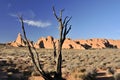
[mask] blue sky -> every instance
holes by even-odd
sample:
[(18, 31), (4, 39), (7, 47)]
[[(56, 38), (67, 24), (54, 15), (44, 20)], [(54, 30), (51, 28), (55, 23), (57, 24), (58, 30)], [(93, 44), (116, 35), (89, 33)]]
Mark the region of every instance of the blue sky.
[(30, 40), (37, 41), (40, 37), (54, 36), (52, 37), (58, 38), (58, 24), (53, 14), (52, 7), (54, 5), (56, 9), (57, 14), (59, 14), (59, 12), (61, 9), (65, 9), (65, 11), (63, 13), (63, 18), (66, 16), (72, 16), (70, 23), (72, 26), (72, 28), (69, 34), (68, 35), (69, 38), (76, 39), (82, 39), (99, 38), (118, 39), (120, 39), (120, 0), (0, 0), (0, 43), (12, 41), (16, 39), (18, 33), (22, 33), (21, 26), (20, 22), (19, 21), (15, 15), (20, 14), (22, 14), (25, 21), (25, 27), (27, 35)]

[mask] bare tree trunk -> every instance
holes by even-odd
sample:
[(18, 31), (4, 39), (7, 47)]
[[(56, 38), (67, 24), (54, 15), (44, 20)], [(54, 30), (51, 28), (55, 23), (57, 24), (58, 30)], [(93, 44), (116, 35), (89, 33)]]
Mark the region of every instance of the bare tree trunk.
[[(21, 16), (19, 16), (20, 22), (21, 20), (23, 35), (24, 33), (24, 37), (26, 41), (27, 45), (30, 55), (31, 58), (35, 68), (36, 68), (36, 69), (41, 75), (45, 80), (54, 80), (51, 76), (45, 73), (40, 64), (40, 62), (38, 54), (34, 46), (32, 46), (34, 51), (35, 51), (35, 54), (33, 53), (29, 42), (26, 36), (26, 33), (24, 28), (24, 24), (23, 20)], [(36, 53), (37, 58), (37, 60), (34, 56)]]
[(65, 38), (66, 40), (66, 35), (68, 34), (71, 29), (71, 24), (67, 30), (68, 25), (68, 21), (69, 22), (71, 18), (70, 18), (67, 20), (68, 17), (65, 17), (64, 22), (62, 22), (62, 12), (65, 10), (61, 10), (60, 12), (60, 16), (59, 18), (56, 14), (55, 8), (53, 6), (53, 13), (57, 20), (59, 24), (59, 38), (60, 36), (58, 43), (58, 50), (56, 58), (56, 77), (58, 77), (58, 80), (62, 80), (62, 46), (64, 42)]
[[(56, 64), (55, 68), (56, 66), (56, 71), (53, 78), (52, 76), (51, 78), (50, 73), (48, 74), (43, 70), (41, 66), (39, 57), (38, 53), (33, 45), (32, 46), (33, 48), (31, 48), (31, 46), (28, 40), (26, 34), (24, 27), (24, 23), (22, 17), (23, 16), (19, 16), (20, 22), (21, 20), (23, 35), (24, 33), (24, 37), (26, 41), (27, 45), (30, 55), (31, 58), (34, 66), (36, 69), (41, 75), (45, 80), (62, 80), (62, 46), (66, 38), (66, 36), (69, 32), (71, 29), (71, 24), (68, 28), (68, 22), (70, 21), (71, 17), (68, 19), (68, 16), (64, 18), (64, 21), (62, 21), (62, 12), (65, 10), (61, 10), (60, 12), (60, 16), (59, 18), (56, 14), (56, 12), (54, 8), (53, 6), (53, 11), (54, 15), (56, 18), (59, 24), (59, 38), (60, 36), (58, 43), (58, 48), (56, 51), (56, 47), (54, 42), (53, 41), (54, 51), (54, 57)], [(35, 51), (35, 55), (32, 51), (32, 49)], [(36, 58), (35, 56), (36, 54)]]

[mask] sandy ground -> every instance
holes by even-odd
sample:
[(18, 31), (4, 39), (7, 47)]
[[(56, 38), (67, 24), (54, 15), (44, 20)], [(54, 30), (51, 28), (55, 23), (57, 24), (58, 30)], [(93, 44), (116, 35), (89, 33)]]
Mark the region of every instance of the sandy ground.
[[(112, 49), (92, 50), (75, 50), (69, 49), (71, 50), (63, 50), (63, 61), (62, 68), (63, 76), (68, 78), (68, 80), (80, 80), (80, 77), (78, 78), (79, 77), (75, 78), (76, 74), (80, 76), (81, 72), (80, 70), (86, 69), (85, 70), (85, 72), (90, 72), (88, 71), (94, 68), (97, 69), (97, 76), (96, 74), (97, 79), (95, 80), (114, 80), (113, 77), (115, 75), (109, 74), (107, 74), (107, 70), (109, 66), (110, 67), (114, 69), (115, 71), (119, 73), (120, 71), (120, 57), (119, 59), (120, 53), (120, 49)], [(27, 80), (32, 73), (33, 73), (34, 69), (32, 64), (31, 59), (29, 56), (27, 48), (23, 47), (19, 48), (15, 48), (13, 47), (0, 45), (0, 79), (3, 80), (8, 80), (8, 78), (14, 79), (15, 77), (13, 76), (18, 76), (21, 78), (17, 80)], [(54, 65), (53, 50), (45, 49), (40, 49), (36, 50), (39, 52), (40, 59), (41, 65), (42, 65), (44, 70), (49, 72), (54, 71), (55, 68)], [(78, 69), (78, 70), (76, 73), (75, 70)], [(37, 80), (38, 76), (37, 78), (34, 80)], [(75, 77), (74, 75), (75, 73)]]

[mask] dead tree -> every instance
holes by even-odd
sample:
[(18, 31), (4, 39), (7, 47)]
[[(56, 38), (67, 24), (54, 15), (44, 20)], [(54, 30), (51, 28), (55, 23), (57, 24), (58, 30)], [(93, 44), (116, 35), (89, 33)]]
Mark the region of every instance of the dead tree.
[[(36, 52), (34, 54), (32, 50), (32, 49), (28, 40), (26, 36), (25, 27), (24, 29), (24, 24), (22, 16), (19, 16), (19, 19), (21, 22), (23, 34), (26, 41), (26, 42), (30, 55), (31, 58), (34, 66), (36, 69), (45, 80), (54, 80), (49, 74), (45, 73), (45, 72), (42, 68), (40, 62), (39, 56), (37, 51), (36, 50), (34, 46), (32, 46), (34, 51)], [(35, 56), (36, 56), (36, 57), (35, 58)]]
[(54, 48), (54, 52), (55, 56), (53, 57), (55, 57), (56, 67), (56, 75), (54, 76), (58, 77), (59, 80), (63, 79), (62, 78), (62, 69), (61, 71), (62, 67), (61, 69), (62, 63), (62, 46), (66, 38), (66, 36), (69, 32), (71, 29), (71, 24), (69, 27), (68, 24), (72, 17), (68, 18), (70, 17), (66, 16), (63, 21), (62, 18), (62, 14), (64, 10), (64, 9), (60, 11), (60, 16), (57, 16), (54, 6), (53, 8), (53, 13), (59, 24), (59, 36), (58, 45), (58, 49), (57, 50), (59, 51), (55, 51), (57, 49), (55, 48)]
[[(56, 66), (56, 68), (55, 72), (54, 77), (50, 76), (50, 72), (49, 74), (44, 71), (41, 66), (38, 52), (37, 52), (35, 47), (32, 45), (32, 48), (27, 38), (24, 26), (24, 22), (22, 16), (18, 16), (22, 26), (21, 25), (23, 33), (23, 34), (26, 41), (26, 42), (30, 55), (31, 58), (34, 66), (35, 68), (45, 80), (62, 80), (62, 73), (61, 69), (62, 63), (62, 46), (64, 42), (65, 38), (66, 40), (66, 35), (68, 34), (71, 29), (71, 24), (69, 27), (68, 24), (71, 19), (71, 16), (70, 19), (67, 15), (64, 19), (63, 21), (62, 18), (62, 14), (63, 10), (60, 11), (60, 16), (59, 18), (56, 14), (56, 12), (53, 6), (53, 13), (59, 23), (59, 30), (60, 28), (59, 33), (60, 31), (59, 35), (60, 37), (58, 41), (58, 48), (57, 50), (55, 44), (53, 41), (54, 51), (54, 56), (56, 64), (55, 68)], [(33, 49), (34, 51), (34, 52), (32, 51)]]

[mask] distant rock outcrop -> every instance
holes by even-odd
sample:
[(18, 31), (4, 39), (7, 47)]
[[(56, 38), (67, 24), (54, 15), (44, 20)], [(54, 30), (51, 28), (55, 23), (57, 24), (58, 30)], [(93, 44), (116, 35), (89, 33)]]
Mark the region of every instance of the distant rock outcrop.
[(108, 39), (109, 43), (118, 48), (120, 48), (120, 40), (115, 40), (109, 39), (109, 41)]
[[(26, 43), (27, 42), (23, 39), (21, 34), (19, 32), (18, 35), (15, 41), (11, 42), (10, 45), (16, 47), (20, 47), (27, 46)], [(29, 42), (32, 47), (33, 42), (31, 41), (29, 41)]]
[[(73, 40), (69, 38), (65, 39), (65, 40), (62, 47), (64, 49), (84, 49), (82, 50), (87, 49), (97, 49), (112, 48), (120, 48), (120, 40), (105, 39), (93, 38), (94, 39), (80, 40)], [(33, 44), (33, 42), (29, 41), (30, 45), (32, 46), (32, 45), (36, 48), (40, 48), (53, 49), (53, 43), (54, 41), (57, 49), (58, 45), (58, 39), (54, 39), (52, 36), (48, 36), (47, 38), (42, 37), (38, 39), (38, 41)], [(26, 41), (23, 39), (21, 34), (19, 33), (15, 41), (9, 43), (9, 45), (17, 47), (26, 46)]]
[[(34, 47), (36, 48), (40, 48), (53, 49), (53, 42), (55, 42), (56, 46), (57, 49), (58, 45), (58, 40), (57, 39), (53, 40), (55, 39), (51, 36), (49, 36), (46, 38), (43, 37), (41, 38), (35, 43)], [(67, 38), (64, 42), (63, 46), (61, 47), (64, 49), (86, 49), (84, 47), (79, 44), (78, 44), (74, 41), (70, 39)]]
[(43, 37), (41, 38), (35, 43), (34, 47), (36, 48), (40, 48), (53, 49), (53, 44), (54, 38), (51, 36), (49, 36), (46, 38)]
[(21, 34), (19, 33), (15, 41), (11, 42), (11, 44), (10, 45), (15, 47), (19, 47), (27, 45), (26, 44), (24, 39), (23, 39)]
[(82, 46), (80, 45), (82, 44), (79, 44), (72, 40), (67, 38), (64, 42), (62, 49), (63, 48), (64, 48), (67, 49), (65, 48), (70, 49), (86, 49)]
[(91, 49), (97, 49), (110, 48), (115, 48), (117, 47), (113, 45), (115, 44), (112, 44), (108, 41), (110, 40), (105, 39), (101, 39), (93, 38), (95, 39), (82, 40), (76, 40), (77, 44), (78, 42), (87, 49), (93, 48)]

